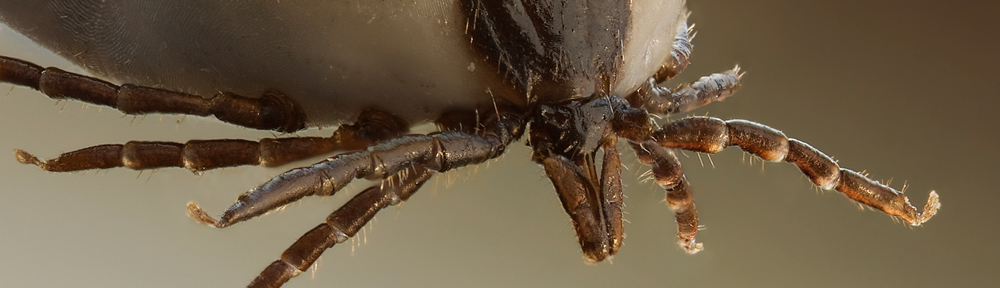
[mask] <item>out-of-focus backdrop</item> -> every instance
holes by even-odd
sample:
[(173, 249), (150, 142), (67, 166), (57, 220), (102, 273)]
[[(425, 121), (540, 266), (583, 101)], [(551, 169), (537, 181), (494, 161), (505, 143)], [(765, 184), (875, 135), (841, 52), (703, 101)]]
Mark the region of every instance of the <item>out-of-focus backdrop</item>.
[[(652, 183), (637, 181), (646, 169), (624, 148), (627, 218), (625, 243), (615, 259), (594, 265), (585, 265), (571, 226), (541, 168), (529, 160), (529, 151), (520, 143), (495, 162), (439, 175), (403, 206), (386, 209), (353, 241), (326, 251), (315, 274), (311, 270), (292, 280), (286, 287), (944, 287), (970, 287), (996, 284), (1000, 267), (1000, 196), (994, 182), (1000, 169), (1000, 123), (996, 114), (1000, 99), (995, 83), (1000, 65), (1000, 1), (691, 1), (689, 5), (697, 32), (692, 64), (679, 80), (687, 81), (740, 64), (747, 72), (742, 90), (729, 100), (697, 110), (692, 114), (756, 120), (812, 144), (848, 167), (903, 187), (914, 204), (921, 207), (931, 189), (939, 192), (943, 205), (938, 215), (923, 227), (911, 228), (880, 213), (862, 210), (835, 191), (818, 192), (791, 164), (755, 162), (735, 148), (708, 157), (689, 152), (681, 159), (693, 187), (704, 230), (698, 234), (706, 249), (697, 255), (686, 255), (675, 246), (673, 216), (663, 203), (663, 191)], [(140, 172), (122, 169), (56, 175), (17, 163), (11, 153), (0, 156), (0, 279), (8, 287), (235, 287), (245, 285), (298, 237), (364, 186), (355, 184), (332, 198), (308, 198), (279, 212), (220, 231), (194, 223), (183, 213), (186, 202), (195, 200), (211, 213), (220, 213), (240, 193), (289, 168), (248, 167), (209, 171), (199, 177), (179, 168)], [(117, 111), (73, 102), (57, 102), (25, 88), (2, 84), (0, 88), (0, 150), (25, 149), (45, 158), (86, 146), (135, 140), (170, 140), (271, 137), (271, 133), (231, 127), (212, 119), (168, 116), (124, 117)], [(0, 31), (0, 54), (81, 72), (4, 27)], [(332, 129), (299, 134), (327, 135)]]

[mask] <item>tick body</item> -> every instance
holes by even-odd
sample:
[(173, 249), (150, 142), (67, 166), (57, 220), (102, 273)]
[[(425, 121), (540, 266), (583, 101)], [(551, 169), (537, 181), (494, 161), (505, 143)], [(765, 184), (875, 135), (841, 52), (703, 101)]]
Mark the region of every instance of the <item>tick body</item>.
[[(356, 177), (383, 181), (359, 193), (295, 243), (252, 282), (250, 287), (276, 287), (310, 267), (325, 249), (352, 238), (381, 209), (407, 199), (437, 173), (495, 159), (526, 132), (533, 160), (542, 166), (571, 219), (586, 260), (597, 262), (617, 253), (624, 240), (622, 176), (618, 148), (634, 150), (640, 162), (652, 165), (654, 181), (667, 191), (667, 203), (676, 214), (680, 248), (692, 254), (703, 248), (695, 239), (699, 224), (691, 190), (673, 149), (712, 153), (733, 145), (766, 160), (794, 163), (816, 186), (837, 191), (916, 226), (931, 218), (939, 205), (935, 193), (920, 213), (897, 191), (842, 168), (823, 153), (772, 128), (748, 121), (700, 117), (686, 118), (659, 126), (650, 116), (683, 113), (731, 95), (741, 86), (739, 68), (712, 75), (672, 90), (660, 83), (685, 70), (691, 47), (685, 11), (679, 1), (586, 4), (555, 1), (551, 3), (452, 3), (395, 9), (406, 5), (342, 5), (346, 7), (307, 7), (288, 12), (284, 7), (260, 10), (274, 12), (254, 19), (279, 19), (283, 21), (235, 26), (265, 33), (234, 34), (213, 21), (190, 23), (210, 25), (209, 44), (185, 46), (177, 51), (130, 46), (134, 39), (75, 32), (70, 34), (113, 44), (105, 49), (74, 49), (71, 44), (57, 44), (58, 35), (23, 27), (52, 27), (52, 23), (34, 23), (46, 19), (72, 22), (76, 17), (34, 17), (24, 21), (5, 14), (5, 21), (34, 34), (38, 42), (73, 55), (86, 68), (133, 85), (103, 83), (9, 58), (3, 59), (4, 81), (36, 88), (54, 98), (70, 98), (104, 104), (132, 114), (156, 112), (208, 115), (242, 126), (290, 132), (308, 125), (342, 124), (331, 138), (310, 137), (267, 139), (261, 141), (215, 140), (180, 143), (140, 142), (94, 146), (45, 161), (18, 149), (17, 160), (56, 172), (115, 167), (146, 169), (175, 166), (195, 171), (240, 165), (272, 166), (333, 151), (340, 153), (312, 166), (290, 170), (245, 193), (218, 218), (194, 203), (188, 205), (188, 214), (199, 223), (221, 228), (254, 218), (305, 197), (334, 195)], [(378, 25), (354, 36), (348, 44), (330, 43), (338, 52), (316, 51), (315, 45), (299, 51), (308, 18), (287, 19), (326, 9), (346, 13), (334, 26)], [(425, 135), (403, 135), (410, 125), (433, 119), (442, 131)], [(203, 51), (211, 52), (185, 64), (173, 61)], [(261, 49), (268, 60), (261, 64), (248, 55)], [(105, 21), (112, 27), (136, 27), (130, 21)], [(152, 47), (172, 46), (180, 39), (151, 43)], [(212, 89), (228, 91), (207, 100), (195, 95), (212, 95)], [(392, 30), (394, 37), (366, 37)], [(234, 42), (249, 35), (252, 43)], [(112, 14), (111, 20), (128, 19)]]

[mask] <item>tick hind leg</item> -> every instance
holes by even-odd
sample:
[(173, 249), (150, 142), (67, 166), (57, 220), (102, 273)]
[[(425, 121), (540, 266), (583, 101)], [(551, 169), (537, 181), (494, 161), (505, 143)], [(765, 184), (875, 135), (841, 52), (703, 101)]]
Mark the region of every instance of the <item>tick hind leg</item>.
[(137, 115), (153, 113), (180, 114), (203, 116), (214, 116), (222, 121), (248, 128), (286, 132), (294, 132), (305, 128), (306, 116), (299, 105), (286, 96), (276, 91), (270, 91), (258, 98), (253, 98), (222, 92), (209, 98), (162, 89), (125, 84), (120, 86), (95, 78), (68, 72), (53, 67), (45, 68), (23, 60), (0, 56), (0, 81), (29, 87), (39, 91), (54, 99), (72, 99), (113, 108), (130, 115)]
[(108, 144), (89, 147), (66, 153), (49, 160), (42, 160), (21, 149), (15, 149), (15, 155), (18, 161), (25, 164), (32, 164), (48, 171), (61, 172), (122, 167), (136, 170), (151, 169), (166, 167), (180, 167), (196, 172), (217, 168), (247, 165), (258, 165), (266, 167), (272, 167), (337, 151), (361, 149), (382, 141), (400, 136), (409, 129), (407, 123), (394, 115), (374, 109), (370, 109), (361, 112), (356, 123), (352, 125), (342, 125), (329, 137), (305, 137), (267, 138), (257, 141), (234, 139), (200, 140), (192, 140), (185, 143), (141, 141), (131, 141), (124, 144)]

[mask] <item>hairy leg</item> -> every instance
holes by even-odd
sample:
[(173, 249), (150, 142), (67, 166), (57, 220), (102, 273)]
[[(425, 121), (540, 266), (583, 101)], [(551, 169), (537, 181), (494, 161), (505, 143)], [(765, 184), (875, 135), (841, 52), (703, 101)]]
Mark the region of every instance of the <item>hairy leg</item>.
[(689, 183), (683, 173), (681, 165), (674, 152), (651, 141), (640, 143), (630, 143), (638, 158), (642, 163), (651, 165), (655, 182), (667, 192), (666, 197), (668, 206), (675, 214), (675, 220), (677, 224), (678, 244), (689, 254), (697, 253), (703, 249), (703, 244), (694, 240), (698, 230), (698, 218)]
[(180, 114), (203, 116), (214, 115), (219, 120), (243, 127), (284, 132), (293, 132), (305, 128), (306, 117), (301, 108), (289, 98), (276, 91), (267, 92), (259, 98), (253, 98), (222, 92), (209, 98), (161, 89), (127, 84), (118, 86), (99, 79), (68, 72), (55, 68), (44, 68), (26, 61), (0, 56), (0, 81), (29, 87), (37, 90), (54, 99), (73, 99), (117, 109), (123, 113), (135, 115), (153, 113)]
[(669, 80), (675, 76), (683, 72), (690, 63), (690, 58), (693, 48), (692, 41), (696, 33), (693, 32), (694, 25), (687, 25), (687, 19), (690, 13), (686, 13), (679, 21), (671, 51), (670, 57), (665, 61), (651, 79), (655, 83), (661, 83)]
[(738, 66), (732, 69), (721, 73), (717, 73), (702, 77), (695, 82), (682, 85), (672, 90), (654, 83), (652, 78), (636, 92), (628, 97), (633, 107), (643, 107), (650, 113), (667, 115), (687, 112), (706, 105), (715, 101), (721, 101), (735, 93), (740, 86), (740, 80), (743, 74)]
[(66, 153), (49, 160), (41, 160), (27, 152), (16, 148), (15, 154), (18, 161), (25, 164), (33, 164), (47, 171), (61, 172), (122, 167), (137, 170), (171, 167), (182, 167), (194, 172), (218, 168), (246, 165), (258, 165), (266, 167), (279, 166), (290, 162), (326, 154), (336, 151), (363, 149), (375, 143), (400, 136), (409, 129), (405, 121), (389, 113), (376, 110), (364, 110), (360, 115), (356, 123), (352, 125), (342, 125), (329, 137), (308, 137), (266, 138), (258, 142), (238, 139), (192, 140), (185, 143), (140, 141), (131, 141), (124, 144), (108, 144), (89, 147)]
[(918, 226), (930, 219), (936, 212), (940, 206), (938, 195), (932, 191), (922, 211), (918, 212), (905, 196), (900, 192), (851, 170), (842, 168), (829, 157), (818, 150), (799, 140), (787, 138), (782, 132), (758, 123), (745, 120), (725, 120), (709, 117), (692, 117), (673, 122), (656, 131), (651, 135), (655, 142), (665, 147), (675, 148), (710, 153), (715, 153), (729, 146), (736, 146), (768, 161), (783, 161), (795, 164), (815, 184), (824, 189), (834, 189), (857, 201), (901, 219), (913, 226)]
[(355, 178), (384, 179), (412, 166), (419, 165), (438, 172), (483, 162), (501, 155), (509, 143), (520, 137), (526, 124), (522, 113), (514, 108), (497, 108), (500, 114), (487, 114), (476, 134), (458, 131), (443, 132), (426, 135), (406, 135), (357, 151), (340, 154), (308, 167), (292, 169), (249, 191), (238, 197), (237, 201), (224, 212), (221, 218), (217, 220), (208, 215), (196, 203), (188, 203), (189, 216), (200, 223), (221, 228), (255, 217), (309, 195), (332, 195)]
[(433, 172), (421, 166), (416, 165), (387, 178), (377, 185), (368, 188), (354, 197), (330, 215), (325, 221), (306, 233), (283, 252), (280, 258), (269, 265), (247, 287), (278, 287), (307, 269), (320, 257), (325, 250), (352, 237), (382, 209), (406, 200), (430, 178)]
[(655, 74), (635, 92), (626, 97), (633, 107), (639, 108), (643, 107), (652, 113), (665, 115), (687, 112), (715, 101), (720, 101), (733, 94), (739, 87), (739, 81), (742, 75), (737, 67), (731, 70), (706, 76), (693, 83), (684, 84), (674, 89), (665, 88), (664, 83), (684, 71), (690, 62), (690, 58), (693, 48), (692, 41), (695, 35), (693, 31), (693, 25), (687, 25), (687, 13), (679, 21), (670, 55)]

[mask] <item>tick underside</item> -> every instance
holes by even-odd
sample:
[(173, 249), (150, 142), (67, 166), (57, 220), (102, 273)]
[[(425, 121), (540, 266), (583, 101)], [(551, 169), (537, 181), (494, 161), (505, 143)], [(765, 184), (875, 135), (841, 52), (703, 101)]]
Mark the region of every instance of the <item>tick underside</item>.
[[(767, 161), (793, 162), (817, 187), (837, 190), (856, 201), (917, 226), (930, 219), (941, 205), (934, 191), (920, 213), (902, 193), (854, 171), (842, 168), (824, 153), (771, 127), (745, 120), (726, 120), (710, 117), (689, 117), (658, 125), (650, 116), (663, 116), (686, 112), (733, 94), (741, 84), (739, 67), (668, 90), (663, 83), (685, 69), (691, 47), (688, 29), (679, 29), (670, 60), (637, 91), (624, 97), (604, 95), (527, 108), (498, 100), (465, 110), (443, 111), (435, 121), (440, 131), (423, 135), (406, 134), (412, 123), (377, 109), (362, 110), (353, 124), (339, 126), (331, 137), (297, 137), (269, 138), (258, 141), (226, 139), (212, 140), (192, 140), (185, 143), (137, 141), (87, 147), (44, 161), (22, 150), (14, 150), (18, 161), (56, 172), (123, 167), (139, 170), (181, 166), (194, 172), (241, 165), (277, 166), (297, 160), (344, 151), (311, 166), (292, 169), (243, 194), (217, 219), (192, 202), (186, 208), (192, 220), (220, 229), (253, 218), (308, 196), (331, 196), (356, 177), (382, 181), (360, 192), (316, 227), (304, 234), (248, 286), (253, 287), (278, 287), (313, 264), (324, 250), (353, 237), (380, 209), (405, 201), (436, 173), (483, 162), (498, 157), (531, 126), (528, 143), (534, 147), (532, 159), (543, 166), (575, 228), (583, 253), (589, 261), (600, 261), (616, 253), (624, 239), (622, 211), (623, 205), (618, 139), (624, 139), (642, 162), (652, 167), (653, 180), (665, 190), (668, 207), (675, 212), (680, 248), (691, 254), (704, 248), (695, 238), (699, 225), (691, 190), (674, 151), (679, 149), (712, 154), (733, 145)], [(307, 117), (293, 100), (274, 90), (254, 99), (224, 92), (208, 98), (168, 90), (127, 84), (118, 86), (98, 79), (0, 56), (0, 81), (31, 87), (55, 99), (72, 99), (111, 107), (127, 114), (161, 113), (212, 116), (238, 126), (292, 133), (306, 127)], [(603, 150), (603, 159), (595, 161), (598, 151)]]

